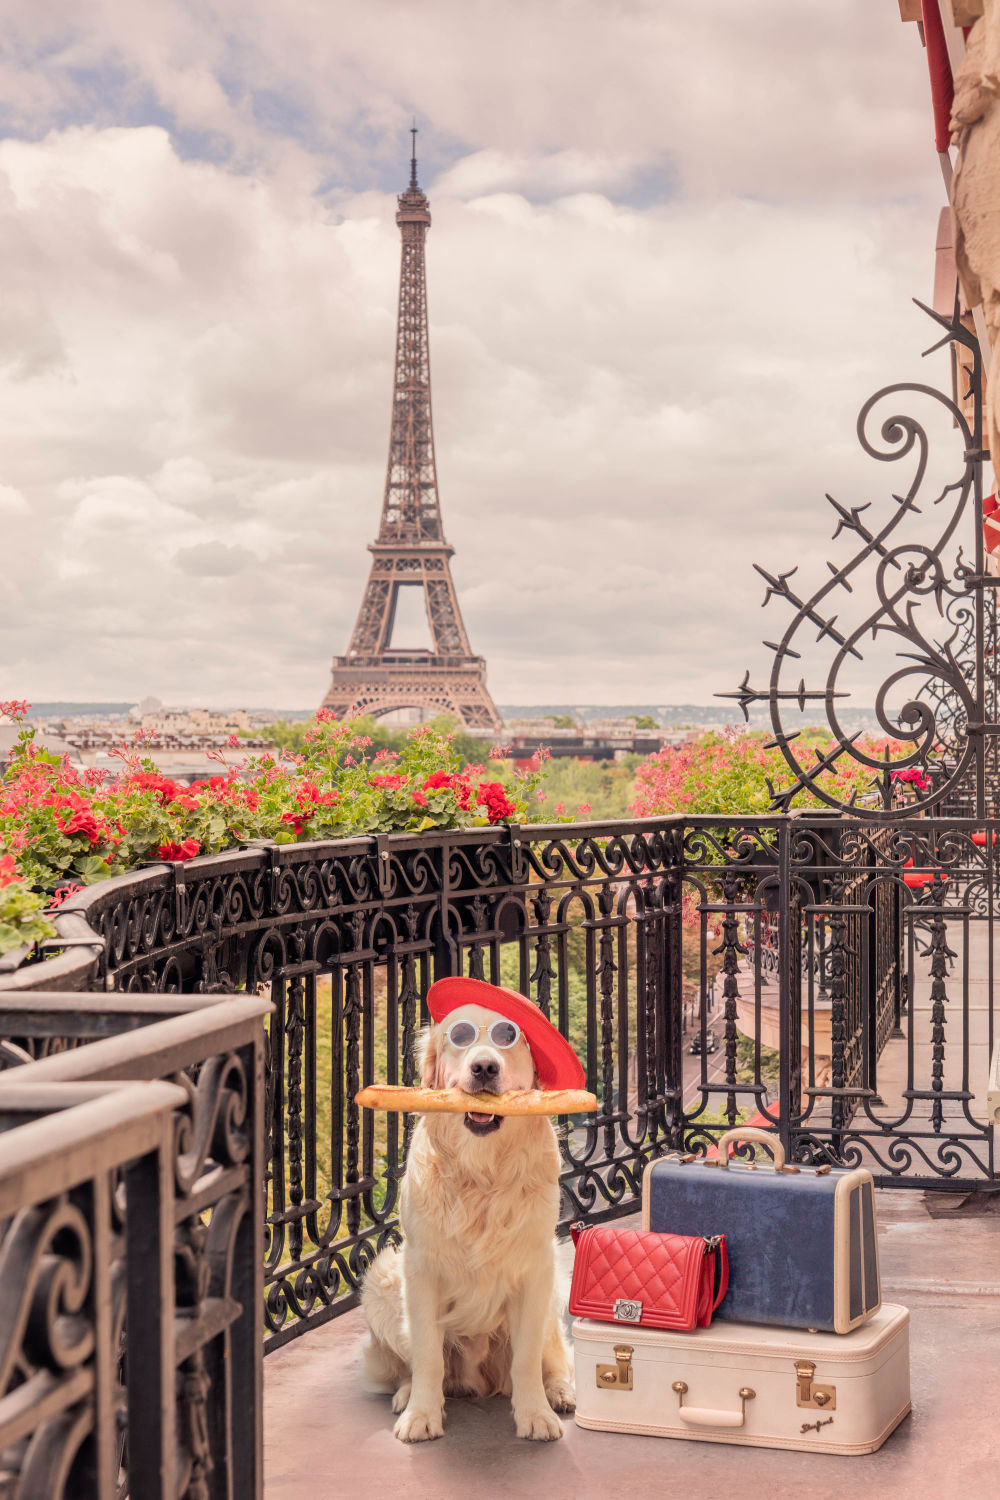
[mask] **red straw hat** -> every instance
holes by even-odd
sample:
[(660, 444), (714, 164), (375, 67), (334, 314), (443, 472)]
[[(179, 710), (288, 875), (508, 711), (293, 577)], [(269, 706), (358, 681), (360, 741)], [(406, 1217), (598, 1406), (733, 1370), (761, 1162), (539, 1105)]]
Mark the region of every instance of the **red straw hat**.
[(573, 1048), (533, 1003), (509, 989), (467, 977), (450, 977), (437, 980), (427, 992), (427, 1005), (436, 1024), (464, 1005), (476, 1005), (495, 1012), (517, 1024), (524, 1034), (532, 1054), (540, 1086), (549, 1090), (578, 1089), (585, 1087), (585, 1072)]

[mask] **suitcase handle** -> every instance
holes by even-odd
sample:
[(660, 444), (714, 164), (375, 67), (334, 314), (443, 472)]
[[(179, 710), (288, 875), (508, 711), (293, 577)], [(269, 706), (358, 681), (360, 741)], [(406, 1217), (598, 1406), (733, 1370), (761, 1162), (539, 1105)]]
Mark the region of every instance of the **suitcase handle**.
[(742, 1427), (745, 1423), (747, 1402), (754, 1399), (756, 1394), (752, 1388), (742, 1386), (737, 1393), (741, 1402), (740, 1411), (722, 1411), (713, 1409), (684, 1406), (684, 1397), (688, 1391), (687, 1383), (679, 1380), (672, 1383), (672, 1390), (678, 1395), (678, 1413), (681, 1419), (688, 1424), (707, 1427)]
[(743, 1126), (734, 1128), (724, 1133), (719, 1139), (717, 1147), (718, 1153), (718, 1164), (720, 1168), (727, 1168), (729, 1164), (729, 1153), (728, 1149), (730, 1142), (752, 1141), (763, 1144), (773, 1155), (776, 1170), (782, 1170), (785, 1166), (785, 1151), (780, 1139), (773, 1134), (754, 1126)]

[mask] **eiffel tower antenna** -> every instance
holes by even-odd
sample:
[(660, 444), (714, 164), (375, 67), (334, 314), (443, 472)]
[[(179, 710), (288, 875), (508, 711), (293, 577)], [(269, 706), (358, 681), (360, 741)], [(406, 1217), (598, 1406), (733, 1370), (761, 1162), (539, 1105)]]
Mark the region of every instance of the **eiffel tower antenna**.
[[(417, 181), (416, 122), (411, 127), (411, 170), (409, 188), (398, 197), (396, 220), (401, 232), (401, 268), (389, 453), (379, 533), (371, 547), (372, 566), (346, 656), (334, 657), (331, 685), (322, 704), (341, 718), (364, 714), (376, 716), (409, 707), (454, 714), (469, 728), (499, 731), (502, 721), (486, 688), (485, 659), (472, 655), (449, 566), (454, 550), (445, 540), (438, 493), (432, 423), (424, 246), (431, 221), (428, 201)], [(392, 637), (401, 588), (420, 587), (432, 639), (430, 651), (393, 648)]]

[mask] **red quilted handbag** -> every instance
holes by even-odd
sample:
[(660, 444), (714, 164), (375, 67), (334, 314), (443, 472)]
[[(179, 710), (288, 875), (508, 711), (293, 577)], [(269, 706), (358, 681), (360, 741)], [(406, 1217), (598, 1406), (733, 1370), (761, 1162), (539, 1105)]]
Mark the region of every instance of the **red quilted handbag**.
[(576, 1249), (568, 1310), (575, 1316), (665, 1330), (686, 1331), (708, 1326), (728, 1287), (728, 1259), (725, 1236), (707, 1238), (598, 1226), (587, 1228), (577, 1223), (570, 1227)]

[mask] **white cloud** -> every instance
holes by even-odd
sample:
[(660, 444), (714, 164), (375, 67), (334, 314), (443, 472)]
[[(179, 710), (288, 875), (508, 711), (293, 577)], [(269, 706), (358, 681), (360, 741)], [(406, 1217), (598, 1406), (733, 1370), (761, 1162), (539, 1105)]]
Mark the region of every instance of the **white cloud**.
[(612, 157), (602, 153), (589, 153), (574, 149), (538, 154), (526, 152), (510, 153), (487, 148), (463, 157), (437, 179), (436, 192), (465, 199), (489, 193), (516, 191), (543, 197), (562, 196), (579, 191), (603, 187), (628, 188), (641, 166), (641, 160), (631, 156)]
[[(486, 655), (496, 698), (704, 700), (754, 660), (760, 590), (750, 556), (821, 570), (832, 550), (823, 491), (876, 501), (899, 482), (857, 453), (853, 416), (872, 387), (915, 372), (926, 332), (908, 297), (930, 290), (938, 187), (917, 37), (884, 8), (846, 0), (836, 17), (793, 0), (696, 6), (486, 3), (314, 7), (224, 3), (210, 11), (110, 0), (86, 29), (65, 4), (23, 13), (21, 52), (0, 69), (15, 133), (0, 145), (0, 274), (11, 293), (0, 312), (0, 523), (20, 565), (0, 608), (9, 693), (316, 704), (356, 615), (378, 519), (389, 416), (398, 251), (392, 184), (405, 185), (398, 147), (410, 107), (420, 108), (434, 179), (428, 273), (438, 459), (445, 524), (473, 648)], [(24, 37), (48, 57), (45, 75), (31, 65)]]
[(18, 490), (8, 485), (0, 484), (0, 516), (14, 516), (27, 514), (30, 508), (23, 494)]

